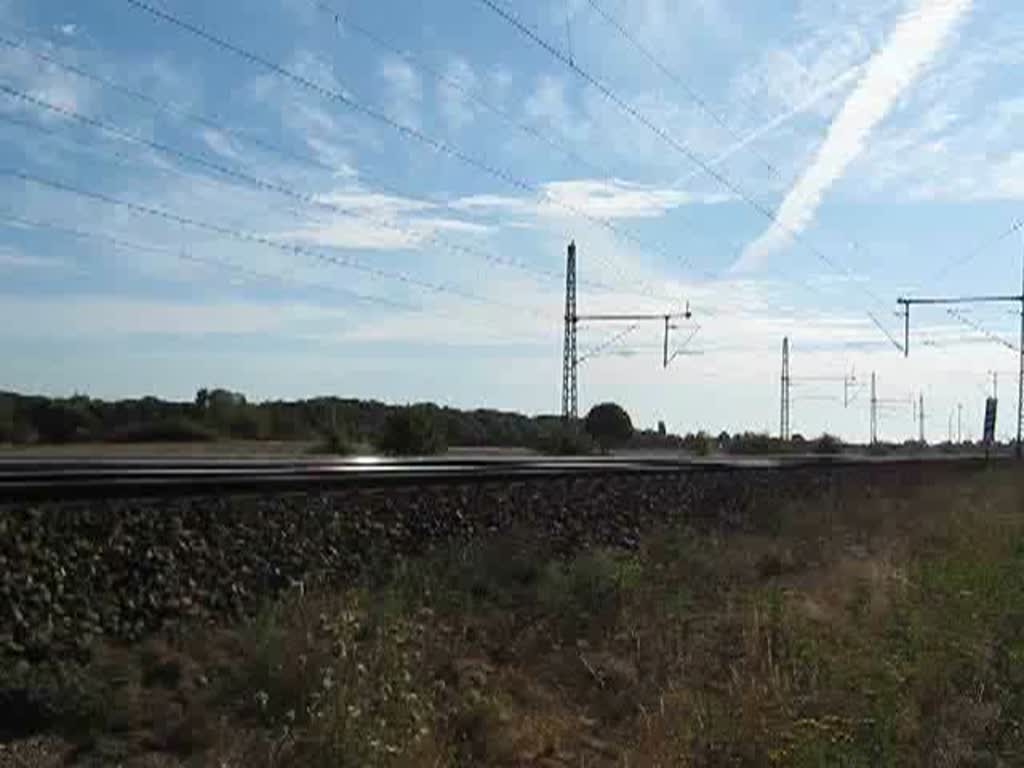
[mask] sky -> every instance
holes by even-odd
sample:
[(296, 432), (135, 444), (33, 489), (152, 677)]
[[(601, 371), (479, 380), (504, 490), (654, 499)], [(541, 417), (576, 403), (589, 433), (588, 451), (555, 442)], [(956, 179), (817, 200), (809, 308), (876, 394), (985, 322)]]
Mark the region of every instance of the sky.
[(255, 0), (246, 4), (171, 0), (0, 0), (0, 389), (109, 398), (149, 395), (190, 400), (199, 387), (229, 387), (257, 400), (325, 395), (557, 414), (560, 407), (566, 247), (578, 244), (579, 314), (693, 313), (672, 323), (669, 366), (662, 366), (663, 323), (579, 322), (580, 407), (617, 400), (641, 427), (663, 420), (672, 431), (779, 431), (781, 345), (790, 339), (793, 432), (867, 439), (871, 374), (876, 374), (880, 438), (917, 437), (916, 402), (924, 397), (927, 438), (945, 440), (960, 405), (962, 436), (977, 437), (997, 372), (1000, 436), (1015, 433), (1018, 306), (1005, 303), (913, 308), (908, 357), (897, 297), (1020, 293), (1024, 183), (1024, 6), (1009, 0), (780, 0)]

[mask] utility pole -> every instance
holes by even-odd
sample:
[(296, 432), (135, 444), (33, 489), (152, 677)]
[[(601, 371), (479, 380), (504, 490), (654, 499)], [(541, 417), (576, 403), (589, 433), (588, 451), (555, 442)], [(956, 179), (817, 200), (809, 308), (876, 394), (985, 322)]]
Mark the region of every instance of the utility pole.
[(877, 412), (878, 404), (876, 388), (876, 374), (872, 371), (871, 378), (870, 409), (870, 443), (873, 445), (877, 443)]
[(562, 405), (562, 421), (575, 421), (578, 417), (578, 376), (577, 331), (578, 321), (576, 299), (576, 246), (573, 240), (568, 247), (567, 255), (563, 358)]
[(785, 441), (789, 441), (791, 436), (790, 429), (790, 392), (791, 382), (789, 366), (789, 344), (788, 337), (784, 337), (782, 347), (781, 392), (780, 415), (780, 440)]
[(962, 409), (963, 407), (961, 403), (957, 403), (957, 444), (962, 443)]
[[(625, 322), (664, 321), (663, 367), (667, 367), (679, 351), (670, 356), (668, 349), (669, 331), (678, 327), (671, 321), (680, 318), (690, 319), (692, 315), (687, 301), (685, 312), (652, 314), (604, 314), (582, 315), (577, 312), (577, 244), (573, 241), (569, 244), (567, 253), (562, 386), (562, 421), (578, 419), (578, 370), (581, 360), (578, 355), (577, 344), (577, 331), (580, 322)], [(698, 329), (694, 329), (689, 338), (693, 337)]]
[(919, 441), (922, 446), (926, 444), (925, 435), (925, 421), (924, 398), (923, 393), (919, 393), (918, 413)]
[(915, 298), (899, 297), (896, 302), (904, 307), (905, 339), (904, 348), (905, 356), (909, 355), (910, 309), (911, 305), (918, 304), (932, 305), (943, 304), (948, 305), (966, 303), (1016, 303), (1020, 310), (1020, 328), (1018, 344), (1016, 350), (1018, 357), (1018, 400), (1017, 433), (1015, 453), (1017, 459), (1024, 457), (1022, 438), (1024, 438), (1024, 258), (1022, 258), (1020, 291), (1019, 295), (995, 295), (933, 298)]
[(1022, 425), (1024, 425), (1024, 257), (1022, 257), (1022, 272), (1020, 312), (1021, 316), (1019, 344), (1018, 403), (1017, 437), (1015, 449), (1016, 459), (1022, 459)]

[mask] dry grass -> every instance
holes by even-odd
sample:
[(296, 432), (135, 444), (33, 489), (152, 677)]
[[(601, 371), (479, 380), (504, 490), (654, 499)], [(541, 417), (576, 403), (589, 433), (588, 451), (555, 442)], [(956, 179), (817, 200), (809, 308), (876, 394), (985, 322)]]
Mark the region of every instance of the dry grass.
[(448, 765), (482, 766), (877, 765), (1012, 765), (1024, 763), (1024, 483), (1007, 470), (918, 491), (807, 500), (764, 522), (763, 531), (725, 537), (709, 531), (667, 530), (649, 535), (638, 552), (589, 551), (568, 562), (556, 561), (526, 535), (470, 545), (404, 565), (379, 582), (332, 595), (291, 594), (248, 627), (101, 655), (84, 679), (102, 680), (103, 717), (81, 718), (96, 745), (117, 740), (126, 755), (157, 752), (201, 765), (287, 766)]

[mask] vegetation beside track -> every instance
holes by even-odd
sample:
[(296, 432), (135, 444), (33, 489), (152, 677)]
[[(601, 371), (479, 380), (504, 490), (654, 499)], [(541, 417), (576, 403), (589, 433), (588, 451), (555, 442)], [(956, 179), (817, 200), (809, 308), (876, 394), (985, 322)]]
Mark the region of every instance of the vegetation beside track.
[(201, 632), (131, 648), (97, 648), (93, 664), (50, 685), (61, 687), (54, 701), (74, 702), (47, 724), (68, 744), (80, 744), (82, 759), (153, 759), (247, 766), (368, 765), (610, 765), (1012, 765), (1024, 760), (1024, 483), (1013, 469), (1001, 469), (909, 491), (801, 500), (744, 534), (670, 527), (647, 536), (636, 550), (592, 550), (565, 561), (515, 533), (462, 545), (396, 566), (393, 572), (340, 593), (290, 593), (245, 626)]

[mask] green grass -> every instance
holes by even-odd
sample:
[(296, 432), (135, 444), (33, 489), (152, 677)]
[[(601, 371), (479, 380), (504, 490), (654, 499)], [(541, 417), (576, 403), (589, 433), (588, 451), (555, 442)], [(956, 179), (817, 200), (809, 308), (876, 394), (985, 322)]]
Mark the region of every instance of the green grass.
[[(92, 730), (217, 763), (254, 766), (456, 765), (461, 766), (573, 765), (608, 766), (738, 765), (742, 766), (1011, 765), (1024, 763), (1024, 483), (1008, 470), (916, 489), (802, 500), (747, 533), (727, 535), (679, 527), (650, 533), (636, 552), (596, 550), (560, 561), (526, 530), (458, 546), (403, 564), (371, 583), (327, 595), (289, 594), (246, 627), (200, 633), (155, 651), (124, 651), (83, 674), (99, 679), (108, 705)], [(146, 699), (158, 717), (119, 716)], [(111, 680), (120, 677), (132, 695), (110, 695)]]

